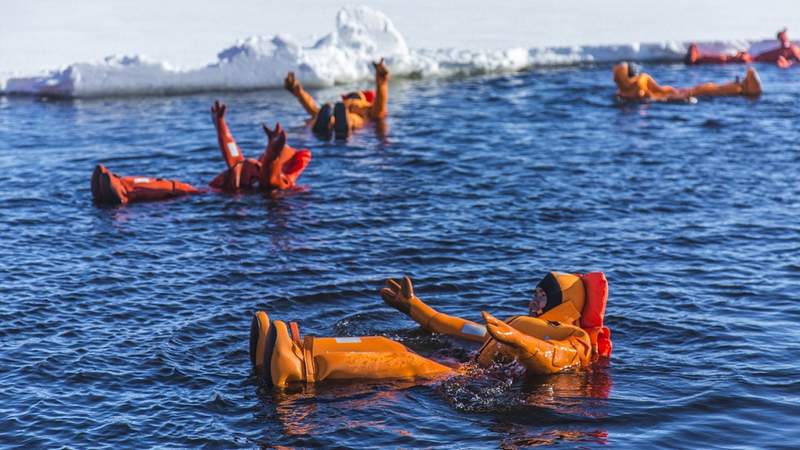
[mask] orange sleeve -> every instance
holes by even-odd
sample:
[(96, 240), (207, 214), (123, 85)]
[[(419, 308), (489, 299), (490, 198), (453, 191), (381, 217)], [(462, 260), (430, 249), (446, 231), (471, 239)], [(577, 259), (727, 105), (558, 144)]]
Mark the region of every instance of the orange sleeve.
[(217, 133), (219, 147), (227, 166), (230, 168), (241, 162), (245, 159), (223, 117), (212, 117)]
[(411, 301), (410, 315), (412, 319), (428, 330), (438, 333), (457, 337), (476, 342), (484, 342), (486, 334), (486, 327), (471, 321), (439, 312), (427, 305), (415, 296)]
[(670, 86), (662, 86), (657, 83), (652, 77), (648, 75), (644, 75), (646, 78), (646, 89), (648, 93), (653, 94), (674, 94), (678, 92), (676, 89)]

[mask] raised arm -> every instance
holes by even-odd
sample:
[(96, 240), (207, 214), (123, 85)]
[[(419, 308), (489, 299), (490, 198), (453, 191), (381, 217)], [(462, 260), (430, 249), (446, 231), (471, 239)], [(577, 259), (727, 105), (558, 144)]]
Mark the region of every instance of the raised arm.
[(306, 111), (307, 113), (313, 117), (317, 115), (319, 111), (319, 108), (312, 96), (306, 91), (305, 91), (300, 82), (296, 78), (294, 72), (289, 71), (284, 81), (284, 88), (295, 96), (301, 105)]
[(216, 100), (211, 109), (212, 116), (212, 120), (215, 126), (217, 133), (219, 147), (228, 168), (232, 167), (245, 160), (224, 119), (224, 115), (226, 111), (226, 104)]
[(389, 73), (388, 69), (385, 64), (384, 59), (382, 59), (378, 62), (373, 64), (375, 71), (375, 89), (376, 95), (370, 111), (370, 115), (371, 119), (380, 119), (385, 118), (388, 114), (388, 103), (389, 91), (388, 87)]
[(404, 276), (401, 282), (389, 278), (380, 292), (384, 302), (406, 314), (424, 328), (430, 331), (457, 337), (476, 342), (484, 342), (487, 330), (484, 326), (471, 321), (439, 312), (427, 305), (414, 294), (412, 281), (408, 276)]

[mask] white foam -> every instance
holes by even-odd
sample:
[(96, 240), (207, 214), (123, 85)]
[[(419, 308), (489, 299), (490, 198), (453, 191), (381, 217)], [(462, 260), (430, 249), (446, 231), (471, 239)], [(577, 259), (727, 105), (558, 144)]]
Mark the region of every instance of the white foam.
[[(502, 50), (435, 49), (410, 50), (404, 38), (385, 14), (366, 7), (345, 7), (336, 14), (336, 30), (306, 47), (289, 35), (259, 36), (247, 38), (218, 53), (216, 62), (197, 69), (178, 69), (167, 63), (152, 60), (144, 55), (118, 57), (110, 56), (99, 62), (76, 63), (40, 76), (0, 76), (0, 93), (71, 97), (94, 97), (98, 96), (172, 94), (219, 90), (243, 90), (281, 87), (287, 71), (294, 71), (305, 86), (321, 87), (372, 79), (371, 62), (385, 56), (394, 77), (432, 77), (513, 71), (534, 67), (613, 62), (621, 60), (656, 61), (681, 61), (686, 51), (686, 45), (678, 42), (591, 46), (513, 48)], [(749, 41), (705, 42), (700, 48), (711, 51), (731, 52), (753, 45)]]

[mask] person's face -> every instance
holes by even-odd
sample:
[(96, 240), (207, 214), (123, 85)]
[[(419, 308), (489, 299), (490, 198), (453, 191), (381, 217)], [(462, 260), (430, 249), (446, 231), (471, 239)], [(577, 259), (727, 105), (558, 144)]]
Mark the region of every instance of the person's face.
[(534, 317), (539, 315), (541, 310), (544, 308), (547, 302), (547, 296), (544, 290), (537, 287), (534, 291), (533, 296), (529, 304), (529, 315), (534, 316)]

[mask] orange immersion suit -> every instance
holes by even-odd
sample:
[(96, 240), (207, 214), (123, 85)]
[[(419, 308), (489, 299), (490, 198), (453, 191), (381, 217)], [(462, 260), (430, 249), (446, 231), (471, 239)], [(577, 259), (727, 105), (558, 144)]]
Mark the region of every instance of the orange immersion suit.
[[(551, 276), (556, 290), (545, 314), (539, 317), (515, 317), (505, 323), (484, 312), (485, 326), (466, 320), (436, 312), (414, 295), (410, 279), (406, 277), (401, 284), (391, 279), (380, 293), (386, 302), (408, 314), (424, 327), (433, 331), (484, 343), (476, 361), (482, 366), (491, 365), (498, 353), (514, 356), (532, 374), (547, 374), (586, 366), (597, 356), (609, 357), (611, 350), (610, 331), (601, 325), (607, 297), (607, 285), (602, 272), (581, 276), (553, 273)], [(352, 337), (301, 337), (296, 324), (270, 320), (265, 312), (256, 313), (251, 325), (250, 344), (251, 361), (258, 375), (281, 387), (293, 381), (313, 382), (331, 379), (431, 378), (454, 373), (454, 369), (418, 355), (399, 343), (380, 336)]]
[(142, 176), (133, 176), (121, 177), (111, 173), (103, 164), (98, 164), (93, 172), (91, 180), (91, 188), (94, 201), (100, 204), (124, 204), (141, 201), (158, 200), (166, 199), (184, 195), (201, 193), (201, 191), (190, 185), (179, 181)]
[(388, 338), (376, 336), (360, 337), (306, 337), (301, 339), (296, 323), (287, 324), (279, 320), (271, 321), (265, 312), (260, 311), (255, 314), (251, 325), (250, 346), (251, 361), (257, 374), (279, 388), (285, 386), (290, 382), (300, 381), (311, 383), (328, 379), (379, 379), (429, 377), (450, 373), (452, 369), (416, 354), (403, 345)]
[(289, 189), (295, 186), (297, 179), (311, 161), (311, 152), (307, 149), (298, 150), (293, 148), (286, 143), (287, 138), (285, 131), (278, 123), (273, 131), (264, 125), (263, 128), (268, 137), (267, 149), (257, 159), (245, 158), (241, 151), (224, 119), (226, 105), (216, 101), (212, 109), (212, 117), (217, 133), (219, 147), (228, 168), (210, 182), (211, 187), (226, 191), (236, 191), (242, 189), (253, 189), (257, 186), (263, 190), (282, 189)]
[(539, 284), (547, 293), (548, 303), (538, 317), (518, 316), (502, 322), (485, 313), (486, 327), (471, 321), (439, 312), (427, 305), (414, 295), (410, 280), (404, 278), (402, 286), (394, 280), (387, 281), (387, 286), (380, 291), (385, 302), (403, 312), (425, 328), (431, 331), (483, 343), (477, 359), (481, 365), (488, 365), (500, 354), (515, 356), (531, 373), (546, 374), (588, 365), (594, 357), (610, 357), (611, 347), (610, 330), (602, 324), (607, 300), (607, 281), (603, 273), (597, 272), (581, 275), (550, 272)]
[[(389, 90), (388, 86), (389, 72), (382, 58), (379, 63), (373, 63), (375, 70), (375, 91), (365, 90), (343, 95), (342, 100), (345, 112), (345, 118), (349, 130), (361, 128), (369, 121), (380, 121), (388, 115), (388, 106)], [(284, 87), (295, 96), (303, 108), (311, 117), (311, 122), (316, 122), (321, 109), (311, 95), (306, 91), (295, 77), (294, 72), (289, 72), (284, 82)], [(329, 127), (335, 126), (335, 119), (327, 126)]]
[(621, 99), (640, 101), (685, 101), (692, 97), (705, 96), (749, 96), (754, 97), (761, 94), (761, 85), (754, 68), (748, 68), (744, 81), (736, 81), (725, 84), (706, 83), (684, 89), (659, 85), (650, 75), (643, 73), (639, 75), (629, 76), (627, 63), (622, 63), (615, 66), (613, 70), (615, 84), (618, 88), (617, 94)]

